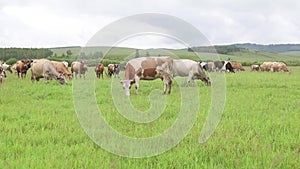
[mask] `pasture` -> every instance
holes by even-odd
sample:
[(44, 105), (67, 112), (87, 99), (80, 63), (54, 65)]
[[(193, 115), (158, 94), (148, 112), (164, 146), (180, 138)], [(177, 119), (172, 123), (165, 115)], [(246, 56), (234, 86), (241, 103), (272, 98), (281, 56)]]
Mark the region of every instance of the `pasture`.
[[(300, 118), (300, 67), (291, 67), (292, 74), (264, 72), (250, 72), (248, 68), (245, 72), (233, 74), (225, 74), (227, 90), (226, 95), (226, 103), (221, 120), (212, 136), (204, 143), (200, 144), (198, 138), (210, 107), (211, 88), (206, 86), (202, 82), (197, 81), (200, 98), (200, 109), (197, 115), (196, 122), (188, 134), (177, 146), (162, 154), (153, 157), (143, 158), (130, 158), (118, 156), (104, 150), (90, 139), (83, 130), (77, 118), (73, 103), (72, 80), (66, 85), (60, 85), (55, 80), (46, 85), (43, 78), (37, 83), (30, 82), (30, 70), (26, 79), (22, 80), (11, 74), (3, 80), (3, 84), (0, 88), (0, 168), (138, 168), (284, 168), (300, 168), (300, 162), (300, 134), (299, 130)], [(176, 120), (181, 102), (179, 88), (185, 78), (179, 78), (178, 83), (174, 84), (171, 94), (165, 96), (166, 104), (164, 112), (157, 120), (147, 124), (138, 124), (129, 121), (119, 114), (113, 103), (111, 84), (120, 80), (106, 78), (94, 80), (96, 101), (109, 124), (122, 134), (137, 137), (149, 137), (163, 132)], [(159, 79), (154, 81), (141, 81), (139, 95), (134, 95), (132, 87), (130, 99), (133, 106), (138, 110), (145, 111), (151, 106), (148, 97), (152, 90), (162, 91), (162, 83)], [(88, 79), (96, 78), (92, 67), (88, 72)], [(73, 79), (84, 83), (83, 79)]]

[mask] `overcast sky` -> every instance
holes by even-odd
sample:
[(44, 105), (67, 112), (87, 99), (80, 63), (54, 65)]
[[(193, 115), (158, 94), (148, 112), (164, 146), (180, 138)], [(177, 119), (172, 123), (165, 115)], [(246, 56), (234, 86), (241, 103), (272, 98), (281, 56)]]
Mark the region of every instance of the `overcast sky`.
[[(211, 43), (216, 45), (236, 43), (247, 43), (245, 42), (264, 44), (291, 43), (300, 43), (300, 0), (294, 0), (204, 0), (151, 0), (146, 1), (140, 0), (75, 0), (0, 0), (0, 47), (46, 47), (69, 46), (84, 46), (93, 35), (107, 25), (125, 17), (142, 13), (158, 13), (171, 15), (179, 18), (195, 26)], [(120, 43), (119, 45), (141, 48), (160, 47), (180, 47), (176, 41), (163, 37), (148, 35), (130, 38), (126, 41)]]

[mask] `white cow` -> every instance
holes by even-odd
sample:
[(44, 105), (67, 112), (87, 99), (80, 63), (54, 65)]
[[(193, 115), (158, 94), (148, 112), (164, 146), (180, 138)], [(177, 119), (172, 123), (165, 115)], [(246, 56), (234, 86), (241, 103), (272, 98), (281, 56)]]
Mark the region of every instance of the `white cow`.
[(187, 87), (191, 82), (194, 87), (195, 83), (194, 81), (195, 79), (199, 79), (202, 81), (207, 85), (210, 85), (211, 83), (209, 77), (207, 77), (204, 71), (199, 62), (196, 62), (192, 60), (186, 59), (180, 59), (176, 60), (173, 60), (173, 75), (174, 77), (179, 76), (184, 77), (188, 77), (186, 84)]

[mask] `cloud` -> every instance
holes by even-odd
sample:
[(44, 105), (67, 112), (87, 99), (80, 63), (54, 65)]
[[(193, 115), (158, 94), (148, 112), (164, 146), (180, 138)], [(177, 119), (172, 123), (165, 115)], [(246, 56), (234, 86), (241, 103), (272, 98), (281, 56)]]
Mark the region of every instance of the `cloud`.
[[(203, 33), (212, 44), (227, 44), (239, 42), (250, 42), (267, 44), (272, 43), (300, 43), (300, 14), (298, 10), (300, 2), (296, 0), (287, 0), (283, 1), (275, 0), (272, 1), (250, 0), (241, 1), (237, 0), (212, 0), (208, 1), (196, 0), (170, 0), (162, 1), (158, 0), (148, 1), (133, 0), (127, 1), (112, 0), (108, 1), (99, 1), (95, 0), (85, 1), (79, 0), (55, 1), (47, 0), (43, 1), (25, 0), (2, 0), (0, 3), (0, 22), (3, 23), (0, 28), (0, 46), (7, 47), (46, 47), (80, 45), (85, 45), (92, 36), (107, 25), (124, 17), (145, 12), (168, 14), (182, 19), (190, 23)], [(173, 46), (168, 43), (172, 43), (177, 46), (173, 39), (166, 41), (164, 37), (159, 38), (152, 36), (145, 36), (148, 42), (152, 41), (156, 44), (162, 43), (155, 46)], [(160, 25), (168, 25), (168, 22), (157, 22), (150, 25), (158, 29)], [(129, 45), (138, 47), (142, 42), (138, 42), (139, 37), (132, 41)], [(176, 31), (180, 25), (169, 30), (169, 32)], [(137, 29), (134, 26), (130, 29)]]

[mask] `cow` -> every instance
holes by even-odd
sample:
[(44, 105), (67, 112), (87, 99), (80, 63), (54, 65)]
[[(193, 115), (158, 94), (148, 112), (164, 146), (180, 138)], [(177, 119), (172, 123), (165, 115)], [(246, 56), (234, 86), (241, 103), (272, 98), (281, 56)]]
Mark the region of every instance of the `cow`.
[(117, 78), (121, 78), (119, 76), (120, 68), (119, 64), (114, 64), (114, 77)]
[(111, 78), (111, 77), (114, 73), (115, 66), (113, 65), (115, 64), (108, 64), (107, 68), (108, 72), (108, 77)]
[(33, 61), (28, 59), (24, 59), (20, 61), (15, 62), (17, 63), (16, 64), (15, 68), (17, 72), (18, 77), (20, 78), (20, 73), (21, 75), (21, 77), (22, 79), (26, 77), (27, 70), (30, 68), (32, 62)]
[(281, 62), (273, 62), (273, 65), (272, 63), (270, 71), (272, 72), (276, 72), (283, 71), (287, 73), (291, 73), (287, 67), (285, 63)]
[(100, 80), (101, 75), (103, 80), (104, 65), (102, 64), (98, 64), (95, 66), (95, 70), (94, 68), (97, 78), (99, 78)]
[(214, 63), (216, 71), (221, 71), (219, 72), (225, 71), (226, 73), (226, 71), (235, 73), (235, 72), (230, 62), (226, 61), (215, 61)]
[[(168, 87), (168, 91), (169, 95), (171, 91), (172, 79), (172, 74), (173, 60), (171, 57), (165, 56), (167, 57), (145, 57), (135, 58), (128, 61), (125, 68), (124, 79), (120, 81), (120, 82), (125, 90), (125, 94), (130, 97), (130, 90), (131, 86), (135, 83), (135, 89), (136, 89), (135, 93), (138, 94), (139, 86), (139, 81), (142, 80), (153, 80), (158, 78), (162, 79), (164, 83), (164, 87), (163, 94), (166, 94)], [(158, 73), (157, 69), (159, 66), (161, 70), (164, 70), (164, 74), (162, 75)]]
[(245, 70), (241, 64), (237, 62), (230, 61), (230, 63), (232, 67), (235, 72), (241, 71), (245, 71)]
[(211, 72), (216, 70), (216, 66), (215, 66), (214, 62), (208, 62), (206, 67), (207, 71)]
[(264, 62), (259, 66), (261, 67), (259, 67), (261, 71), (270, 71), (273, 64), (273, 62)]
[(0, 85), (2, 85), (2, 79), (3, 77), (6, 78), (6, 74), (4, 69), (0, 66)]
[(108, 72), (107, 76), (111, 78), (112, 76), (113, 74), (116, 79), (116, 77), (119, 78), (119, 76), (120, 68), (118, 64), (110, 64), (106, 67), (108, 67)]
[(69, 77), (67, 78), (70, 80), (72, 79), (72, 75), (68, 69), (68, 67), (62, 62), (55, 61), (51, 61), (51, 62), (54, 66), (57, 72), (66, 77), (65, 78)]
[(258, 65), (252, 65), (250, 66), (251, 72), (254, 71), (259, 71), (260, 70), (260, 66)]
[(188, 77), (186, 84), (187, 87), (190, 82), (194, 87), (195, 83), (194, 81), (195, 79), (199, 79), (202, 81), (207, 85), (211, 85), (211, 83), (209, 77), (207, 77), (202, 67), (201, 68), (201, 63), (193, 61), (194, 60), (184, 59), (180, 59), (176, 60), (173, 60), (173, 77), (179, 76), (184, 77)]
[(0, 61), (0, 66), (4, 69), (2, 70), (7, 71), (11, 73), (12, 73), (12, 71), (10, 67), (10, 65), (9, 65), (4, 62)]
[(87, 65), (85, 61), (78, 62), (76, 61), (74, 62), (72, 62), (71, 66), (71, 70), (72, 74), (75, 73), (75, 77), (77, 78), (77, 74), (79, 74), (80, 79), (82, 74), (85, 79), (85, 74), (88, 69), (87, 70)]
[(65, 77), (58, 72), (56, 70), (54, 66), (50, 60), (44, 59), (36, 59), (38, 60), (34, 60), (31, 65), (31, 71), (32, 75), (31, 78), (32, 82), (37, 81), (39, 81), (40, 78), (45, 78), (45, 82), (48, 83), (48, 80), (55, 79), (61, 84), (65, 84), (67, 83)]

